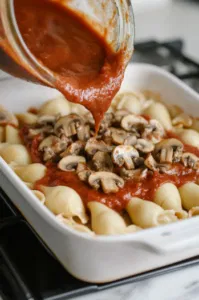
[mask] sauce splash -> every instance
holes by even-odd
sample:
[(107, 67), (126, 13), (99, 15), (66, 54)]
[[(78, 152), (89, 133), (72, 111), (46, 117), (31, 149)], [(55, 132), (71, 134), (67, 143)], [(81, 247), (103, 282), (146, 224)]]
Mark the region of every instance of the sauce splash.
[(120, 88), (124, 74), (124, 56), (123, 52), (115, 54), (109, 45), (105, 42), (105, 38), (99, 36), (83, 19), (60, 4), (46, 0), (14, 0), (16, 18), (20, 32), (27, 46), (33, 55), (45, 66), (49, 69), (54, 72), (55, 78), (54, 87), (64, 94), (67, 100), (84, 105), (93, 115), (97, 130), (105, 112), (107, 111), (113, 98)]

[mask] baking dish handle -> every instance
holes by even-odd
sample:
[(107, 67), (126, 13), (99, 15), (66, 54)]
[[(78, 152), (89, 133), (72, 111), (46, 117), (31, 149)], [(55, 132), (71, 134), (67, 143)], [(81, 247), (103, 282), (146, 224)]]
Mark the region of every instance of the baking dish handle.
[[(199, 249), (199, 219), (197, 218), (198, 220), (194, 220), (192, 221), (197, 221), (197, 225), (193, 223), (187, 224), (186, 223), (186, 227), (184, 226), (178, 228), (173, 230), (165, 230), (158, 235), (150, 235), (144, 242), (143, 240), (143, 245), (149, 249), (156, 252), (160, 254), (166, 254), (187, 250), (192, 250), (197, 248)], [(183, 224), (179, 224), (177, 225), (181, 225)]]

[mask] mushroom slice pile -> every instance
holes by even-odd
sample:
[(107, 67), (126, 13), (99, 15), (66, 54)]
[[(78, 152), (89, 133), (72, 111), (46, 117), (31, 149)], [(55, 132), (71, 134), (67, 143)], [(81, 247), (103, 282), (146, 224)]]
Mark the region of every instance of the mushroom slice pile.
[(153, 120), (150, 120), (148, 125), (146, 126), (141, 138), (149, 140), (153, 143), (155, 144), (159, 142), (160, 142), (163, 137), (165, 133), (163, 126), (157, 120), (151, 119)]
[(92, 162), (94, 167), (96, 171), (106, 171), (111, 172), (113, 169), (113, 165), (111, 157), (108, 153), (99, 151), (93, 156)]
[(141, 152), (145, 153), (149, 153), (153, 151), (155, 147), (153, 143), (144, 139), (138, 139), (136, 144), (135, 147), (135, 148)]
[(135, 167), (134, 159), (139, 157), (139, 153), (138, 152), (133, 146), (125, 145), (120, 145), (122, 146), (118, 146), (113, 150), (112, 155), (113, 162), (120, 167), (125, 166), (126, 169), (131, 170), (129, 169), (134, 169)]
[(136, 133), (143, 129), (148, 123), (143, 117), (134, 115), (132, 114), (130, 114), (126, 116), (121, 120), (121, 127), (127, 131)]
[(8, 124), (16, 126), (18, 126), (18, 121), (16, 117), (11, 112), (7, 111), (4, 107), (0, 105), (0, 125), (4, 125)]
[(95, 189), (97, 190), (101, 187), (104, 193), (114, 193), (118, 192), (119, 188), (123, 188), (124, 186), (124, 181), (122, 178), (115, 174), (111, 172), (96, 172), (92, 174), (91, 174), (88, 179), (89, 184)]
[(166, 163), (179, 162), (182, 156), (184, 145), (183, 147), (183, 143), (176, 139), (172, 138), (170, 139), (165, 139), (160, 142), (155, 146), (155, 150), (154, 152), (156, 157), (160, 163)]
[(71, 114), (60, 118), (56, 123), (54, 129), (56, 134), (60, 136), (60, 135), (64, 134), (68, 137), (70, 137), (77, 134), (77, 130), (80, 126), (84, 124), (82, 117), (76, 114)]
[(199, 167), (199, 158), (197, 156), (192, 153), (191, 153), (185, 152), (187, 153), (183, 153), (182, 157), (182, 161), (184, 165), (184, 166), (189, 167), (194, 169), (198, 169)]
[(85, 147), (85, 151), (90, 155), (92, 156), (97, 152), (99, 151), (104, 152), (111, 152), (113, 148), (112, 146), (107, 145), (104, 141), (100, 140), (100, 141), (95, 138), (90, 138), (87, 142)]
[(63, 171), (75, 171), (79, 163), (86, 163), (86, 159), (82, 156), (77, 156), (69, 155), (60, 160), (60, 162), (58, 164), (58, 168)]

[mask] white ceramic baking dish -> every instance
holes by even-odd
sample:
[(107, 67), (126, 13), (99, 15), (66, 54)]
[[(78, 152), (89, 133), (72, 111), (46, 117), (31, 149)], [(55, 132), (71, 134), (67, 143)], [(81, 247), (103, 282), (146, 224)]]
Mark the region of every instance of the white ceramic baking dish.
[[(44, 206), (37, 199), (12, 171), (4, 161), (0, 158), (0, 185), (29, 222), (67, 270), (76, 277), (85, 281), (97, 283), (108, 282), (154, 269), (191, 257), (199, 254), (199, 219), (198, 217), (165, 226), (142, 231), (134, 234), (119, 236), (105, 236), (91, 237), (88, 235), (79, 233), (59, 223), (51, 212)], [(133, 89), (131, 90), (148, 89), (160, 93), (167, 102), (179, 104), (186, 111), (194, 115), (199, 115), (199, 95), (181, 82), (172, 75), (159, 68), (153, 66), (141, 64), (133, 64), (128, 67), (122, 89)], [(13, 112), (25, 111), (29, 106), (36, 106), (59, 93), (51, 89), (27, 83), (14, 79), (0, 82), (0, 103)]]

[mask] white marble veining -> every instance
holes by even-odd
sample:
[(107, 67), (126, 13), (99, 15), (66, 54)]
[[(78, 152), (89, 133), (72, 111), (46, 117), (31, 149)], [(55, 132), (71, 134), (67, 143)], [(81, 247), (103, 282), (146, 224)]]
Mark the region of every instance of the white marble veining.
[(199, 265), (195, 265), (197, 266), (190, 267), (171, 273), (153, 278), (130, 284), (111, 289), (101, 292), (80, 297), (75, 298), (75, 300), (199, 300)]

